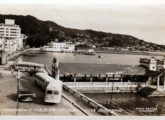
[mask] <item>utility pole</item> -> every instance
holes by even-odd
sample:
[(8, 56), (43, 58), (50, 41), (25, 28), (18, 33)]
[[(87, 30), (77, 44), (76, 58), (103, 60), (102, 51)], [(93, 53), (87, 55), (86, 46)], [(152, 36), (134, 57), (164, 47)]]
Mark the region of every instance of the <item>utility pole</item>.
[(19, 98), (18, 98), (20, 90), (20, 82), (21, 74), (19, 69), (16, 76), (17, 80), (17, 111), (16, 115), (18, 115), (19, 103)]

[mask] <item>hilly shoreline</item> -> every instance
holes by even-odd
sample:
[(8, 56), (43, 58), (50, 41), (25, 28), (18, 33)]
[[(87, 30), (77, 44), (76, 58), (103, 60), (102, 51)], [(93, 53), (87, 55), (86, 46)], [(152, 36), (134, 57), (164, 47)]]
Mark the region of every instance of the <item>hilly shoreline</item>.
[(29, 37), (26, 41), (26, 46), (35, 47), (40, 47), (48, 44), (49, 42), (54, 41), (63, 42), (67, 42), (80, 43), (87, 46), (93, 46), (93, 45), (99, 50), (112, 50), (131, 51), (147, 51), (151, 52), (156, 51), (165, 51), (165, 45), (159, 45), (154, 43), (146, 42), (145, 41), (129, 35), (120, 34), (108, 33), (100, 31), (88, 30), (83, 30), (67, 28), (59, 25), (52, 21), (43, 21), (36, 18), (30, 15), (25, 16), (21, 15), (1, 15), (0, 13), (0, 23), (4, 23), (5, 19), (15, 19), (15, 23), (21, 27), (21, 31), (22, 33), (27, 35)]

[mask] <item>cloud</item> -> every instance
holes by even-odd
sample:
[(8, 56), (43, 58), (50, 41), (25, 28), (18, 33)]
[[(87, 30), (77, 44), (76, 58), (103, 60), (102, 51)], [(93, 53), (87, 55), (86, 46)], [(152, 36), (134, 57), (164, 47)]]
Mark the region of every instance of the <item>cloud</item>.
[[(0, 5), (0, 13), (3, 14), (7, 14), (28, 15), (26, 14), (32, 15), (42, 20), (51, 20), (61, 25), (72, 28), (83, 29), (92, 29), (102, 31), (110, 32), (127, 34), (135, 36), (145, 40), (157, 43), (165, 44), (164, 40), (165, 38), (164, 29), (165, 31), (165, 12), (164, 14), (165, 9), (164, 5), (150, 5), (152, 4), (146, 5), (114, 5), (116, 4), (110, 5), (109, 1), (103, 0), (103, 3), (99, 4), (98, 0), (92, 4), (86, 4), (89, 3), (85, 0), (86, 1), (82, 5), (78, 5), (79, 2), (72, 4), (67, 2), (63, 4), (58, 1), (60, 3), (52, 4), (30, 4), (32, 5), (24, 4), (25, 5), (19, 4), (8, 4)], [(107, 4), (103, 4), (107, 2), (109, 3)]]

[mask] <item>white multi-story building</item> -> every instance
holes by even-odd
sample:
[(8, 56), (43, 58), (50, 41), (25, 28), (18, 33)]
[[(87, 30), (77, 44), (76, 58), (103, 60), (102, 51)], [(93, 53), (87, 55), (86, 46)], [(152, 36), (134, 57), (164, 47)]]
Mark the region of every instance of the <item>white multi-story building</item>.
[(67, 43), (61, 42), (63, 43), (57, 42), (51, 42), (49, 45), (49, 46), (42, 47), (41, 50), (44, 51), (48, 51), (61, 52), (74, 52), (75, 50), (75, 45), (72, 43)]
[(21, 27), (20, 29), (19, 25), (16, 25), (14, 20), (9, 19), (5, 19), (5, 24), (3, 23), (0, 24), (0, 44), (2, 43), (2, 46), (0, 45), (0, 49), (4, 49), (6, 53), (7, 52), (14, 52), (14, 51), (23, 49), (23, 40), (21, 36)]
[(0, 50), (4, 50), (5, 44), (5, 39), (4, 38), (0, 38)]
[(50, 47), (56, 49), (56, 51), (62, 51), (67, 52), (71, 52), (75, 51), (75, 45), (74, 45), (71, 43), (66, 43), (62, 42), (64, 43), (52, 42), (50, 43)]

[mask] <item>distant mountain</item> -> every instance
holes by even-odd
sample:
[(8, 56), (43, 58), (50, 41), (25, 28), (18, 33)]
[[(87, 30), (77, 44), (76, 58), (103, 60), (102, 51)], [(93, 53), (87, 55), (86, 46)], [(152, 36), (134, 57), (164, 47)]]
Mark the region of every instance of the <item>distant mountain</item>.
[(98, 48), (112, 48), (121, 49), (140, 50), (146, 50), (150, 51), (157, 50), (161, 50), (161, 51), (165, 50), (165, 46), (152, 43), (146, 42), (135, 37), (129, 35), (117, 34), (103, 32), (99, 31), (89, 30), (82, 30), (67, 28), (59, 25), (51, 21), (42, 21), (34, 17), (29, 15), (25, 16), (19, 15), (1, 15), (0, 13), (0, 23), (4, 23), (5, 19), (15, 19), (16, 24), (20, 25), (22, 32), (23, 33), (27, 35), (28, 37), (26, 44), (30, 46), (31, 47), (39, 47), (45, 45), (47, 45), (50, 41), (54, 41), (57, 40), (60, 42), (66, 42), (64, 41), (73, 42), (79, 42), (88, 45), (94, 45)]

